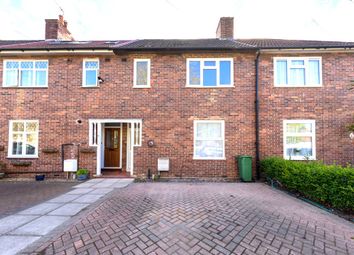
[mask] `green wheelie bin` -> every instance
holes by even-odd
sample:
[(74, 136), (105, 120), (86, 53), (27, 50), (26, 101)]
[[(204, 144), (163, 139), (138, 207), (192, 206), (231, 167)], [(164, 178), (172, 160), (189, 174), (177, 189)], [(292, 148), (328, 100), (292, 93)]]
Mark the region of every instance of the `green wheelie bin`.
[(245, 182), (249, 182), (252, 181), (252, 157), (247, 155), (240, 155), (236, 157), (238, 165), (239, 172), (241, 180)]

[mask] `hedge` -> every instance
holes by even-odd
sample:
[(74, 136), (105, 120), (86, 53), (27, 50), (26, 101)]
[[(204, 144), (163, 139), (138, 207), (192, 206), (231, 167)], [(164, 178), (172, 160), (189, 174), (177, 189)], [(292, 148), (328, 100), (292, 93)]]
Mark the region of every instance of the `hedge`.
[(351, 166), (344, 167), (336, 165), (324, 165), (323, 163), (311, 161), (307, 162), (290, 161), (275, 157), (270, 157), (261, 161), (261, 169), (265, 174), (268, 177), (279, 182), (282, 186), (291, 191), (299, 193), (312, 200), (334, 208), (346, 211), (354, 211), (354, 168), (350, 167)]

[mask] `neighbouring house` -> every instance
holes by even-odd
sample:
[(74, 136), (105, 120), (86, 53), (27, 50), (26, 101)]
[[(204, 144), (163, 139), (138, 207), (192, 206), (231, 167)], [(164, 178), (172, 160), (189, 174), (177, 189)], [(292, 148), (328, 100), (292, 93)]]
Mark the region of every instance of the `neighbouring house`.
[[(6, 173), (11, 176), (32, 176), (36, 173), (44, 173), (50, 177), (64, 177), (62, 158), (79, 158), (79, 166), (89, 169), (92, 175), (126, 175), (141, 177), (157, 173), (160, 167), (162, 177), (238, 178), (235, 155), (252, 155), (254, 163), (253, 176), (257, 177), (257, 161), (267, 156), (277, 155), (292, 160), (322, 160), (327, 163), (353, 163), (354, 147), (344, 127), (351, 122), (354, 111), (354, 93), (347, 89), (354, 76), (354, 42), (318, 41), (263, 39), (234, 39), (234, 23), (231, 17), (221, 17), (217, 31), (217, 38), (185, 40), (127, 40), (105, 41), (75, 41), (69, 31), (63, 17), (59, 15), (59, 19), (46, 20), (46, 40), (0, 41), (0, 106), (1, 110), (0, 127), (0, 160), (7, 164)], [(72, 144), (68, 152), (62, 150), (62, 144)]]

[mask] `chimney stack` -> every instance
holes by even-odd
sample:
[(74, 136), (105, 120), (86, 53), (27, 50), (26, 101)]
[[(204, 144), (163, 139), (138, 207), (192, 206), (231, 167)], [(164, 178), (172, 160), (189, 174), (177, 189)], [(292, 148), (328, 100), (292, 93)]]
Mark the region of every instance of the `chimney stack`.
[(47, 19), (45, 20), (46, 24), (45, 29), (45, 39), (68, 40), (73, 41), (74, 39), (67, 27), (67, 21), (65, 21), (63, 15), (59, 15), (59, 19)]
[(221, 17), (219, 21), (219, 22), (216, 33), (216, 37), (220, 39), (234, 39), (234, 18), (232, 17)]

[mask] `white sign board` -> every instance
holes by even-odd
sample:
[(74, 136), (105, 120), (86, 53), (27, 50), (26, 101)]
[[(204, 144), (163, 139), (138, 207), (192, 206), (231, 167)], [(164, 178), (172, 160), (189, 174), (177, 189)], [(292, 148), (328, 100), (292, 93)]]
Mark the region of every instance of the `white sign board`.
[(66, 159), (68, 160), (64, 160), (64, 172), (76, 172), (77, 170), (77, 159)]
[(169, 158), (158, 158), (158, 171), (169, 171)]

